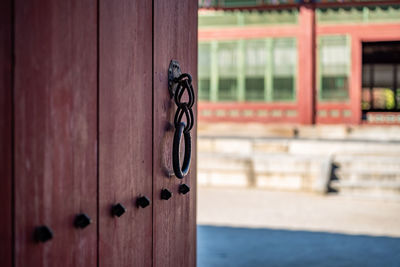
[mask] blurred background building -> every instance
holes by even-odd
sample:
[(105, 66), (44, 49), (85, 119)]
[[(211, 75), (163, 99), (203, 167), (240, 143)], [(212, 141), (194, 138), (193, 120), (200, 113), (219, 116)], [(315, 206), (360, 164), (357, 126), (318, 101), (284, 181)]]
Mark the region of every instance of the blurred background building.
[(313, 2), (269, 0), (199, 0), (198, 112), (198, 266), (399, 266), (400, 257), (400, 1), (317, 1)]
[(272, 189), (299, 190), (325, 192), (336, 191), (342, 194), (358, 194), (378, 196), (400, 196), (400, 1), (317, 1), (313, 2), (261, 0), (199, 0), (199, 106), (199, 184), (205, 186), (254, 187)]
[[(312, 4), (303, 4), (292, 1), (231, 0), (200, 1), (199, 22), (199, 94), (202, 102), (199, 107), (201, 119), (207, 121), (255, 121), (262, 122), (329, 123), (333, 124), (342, 123), (358, 124), (363, 123), (400, 123), (400, 64), (400, 3), (385, 1), (319, 1)], [(308, 81), (312, 75), (313, 82)]]

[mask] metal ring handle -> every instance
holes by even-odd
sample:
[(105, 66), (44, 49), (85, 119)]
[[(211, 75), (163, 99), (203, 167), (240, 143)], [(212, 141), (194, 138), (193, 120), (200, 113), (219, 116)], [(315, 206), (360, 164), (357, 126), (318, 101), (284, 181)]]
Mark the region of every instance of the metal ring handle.
[[(173, 142), (173, 149), (172, 154), (173, 166), (174, 172), (177, 178), (182, 179), (188, 172), (190, 167), (191, 157), (191, 139), (190, 132), (184, 130), (186, 126), (184, 122), (180, 122), (176, 127)], [(185, 149), (183, 163), (181, 168), (180, 164), (180, 142), (182, 137), (182, 133), (184, 135)]]

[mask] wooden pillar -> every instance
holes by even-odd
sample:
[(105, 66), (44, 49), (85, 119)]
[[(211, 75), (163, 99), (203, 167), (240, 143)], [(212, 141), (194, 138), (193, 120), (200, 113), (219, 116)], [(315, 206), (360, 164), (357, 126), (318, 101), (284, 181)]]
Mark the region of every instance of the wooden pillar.
[(299, 20), (298, 49), (298, 86), (297, 95), (299, 118), (299, 122), (303, 124), (315, 124), (316, 108), (316, 92), (315, 88), (316, 66), (316, 47), (315, 14), (315, 9), (313, 5), (305, 5), (300, 7)]
[(12, 1), (1, 1), (0, 4), (0, 208), (2, 215), (0, 226), (0, 266), (7, 267), (12, 267), (12, 206), (12, 15)]
[(351, 37), (351, 71), (349, 87), (349, 91), (351, 107), (351, 122), (354, 124), (360, 124), (362, 120), (361, 94), (362, 82), (361, 84), (362, 78), (362, 44), (360, 39), (355, 36)]

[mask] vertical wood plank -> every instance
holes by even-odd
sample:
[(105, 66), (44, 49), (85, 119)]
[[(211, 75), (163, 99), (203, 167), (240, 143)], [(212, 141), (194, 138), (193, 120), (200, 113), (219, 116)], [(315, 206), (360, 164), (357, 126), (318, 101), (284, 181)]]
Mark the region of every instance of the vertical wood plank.
[[(137, 197), (142, 195), (152, 199), (152, 1), (124, 0), (113, 1), (105, 0), (100, 2), (100, 106), (100, 182), (99, 186), (100, 206), (100, 266), (152, 266), (152, 204), (145, 208), (138, 208), (135, 203)], [(111, 206), (117, 203), (123, 204), (128, 211), (120, 217), (112, 217), (110, 213)]]
[[(97, 139), (97, 113), (97, 4), (95, 0), (70, 1), (57, 0), (31, 1), (17, 0), (15, 4), (15, 51), (16, 57), (15, 80), (15, 204), (16, 266), (95, 266), (97, 262)], [(33, 238), (34, 228), (39, 225), (47, 225), (53, 230), (54, 238), (46, 243), (34, 243)], [(84, 212), (91, 217), (93, 223), (84, 229), (76, 229), (73, 225), (76, 214)]]
[[(183, 71), (192, 74), (197, 95), (197, 0), (182, 1), (176, 0), (153, 0), (153, 15), (154, 23), (153, 31), (154, 55), (154, 104), (153, 171), (154, 204), (153, 215), (153, 266), (196, 266), (196, 126), (192, 130), (192, 159), (190, 173), (182, 180), (172, 177), (168, 177), (168, 173), (172, 170), (172, 145), (173, 131), (170, 124), (175, 110), (174, 104), (170, 99), (167, 87), (167, 71), (171, 59), (178, 60)], [(174, 194), (170, 200), (160, 200), (160, 193), (163, 188), (169, 189)], [(181, 182), (189, 185), (191, 190), (187, 195), (178, 194), (178, 186)], [(193, 106), (196, 115), (197, 106)]]
[(305, 5), (300, 7), (299, 20), (299, 26), (300, 30), (298, 36), (298, 85), (297, 96), (299, 116), (300, 123), (305, 124), (311, 124), (315, 123), (316, 109), (315, 110), (316, 102), (316, 91), (315, 87), (316, 81), (316, 77), (315, 73), (316, 69), (315, 65), (316, 65), (315, 49), (316, 45), (315, 30), (315, 10), (313, 5)]
[(2, 215), (0, 226), (0, 266), (11, 267), (12, 263), (12, 1), (1, 1), (0, 4), (0, 208)]

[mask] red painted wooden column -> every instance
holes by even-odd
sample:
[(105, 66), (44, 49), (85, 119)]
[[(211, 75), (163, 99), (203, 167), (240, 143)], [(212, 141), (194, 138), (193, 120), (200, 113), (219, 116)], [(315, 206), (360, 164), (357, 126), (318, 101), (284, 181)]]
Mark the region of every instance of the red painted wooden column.
[(362, 121), (362, 109), (361, 105), (362, 89), (362, 44), (360, 39), (355, 36), (351, 39), (351, 60), (352, 64), (351, 67), (351, 71), (349, 91), (351, 107), (352, 117), (351, 115), (351, 120), (353, 124), (360, 124)]
[(315, 10), (313, 5), (305, 5), (300, 7), (299, 20), (298, 49), (298, 86), (297, 95), (299, 118), (299, 122), (303, 124), (311, 124), (315, 123), (316, 109), (316, 89), (315, 91), (316, 77), (315, 73), (316, 69), (316, 55), (315, 19)]
[(12, 267), (12, 262), (12, 188), (12, 18), (11, 16), (12, 12), (11, 1), (0, 1), (0, 208), (1, 212), (0, 235), (0, 266), (5, 267)]

